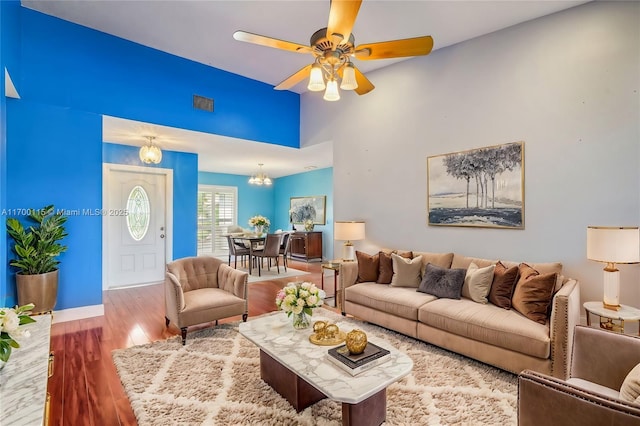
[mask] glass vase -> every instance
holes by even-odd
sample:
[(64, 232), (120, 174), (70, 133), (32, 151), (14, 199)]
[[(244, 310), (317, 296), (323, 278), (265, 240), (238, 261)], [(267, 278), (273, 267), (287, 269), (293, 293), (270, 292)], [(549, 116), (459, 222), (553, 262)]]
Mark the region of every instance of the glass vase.
[(292, 313), (292, 317), (293, 321), (293, 326), (294, 328), (299, 330), (308, 328), (310, 326), (310, 322), (309, 318), (305, 312), (304, 311), (299, 314)]
[(260, 236), (262, 235), (264, 227), (263, 225), (256, 225), (254, 228), (256, 234)]

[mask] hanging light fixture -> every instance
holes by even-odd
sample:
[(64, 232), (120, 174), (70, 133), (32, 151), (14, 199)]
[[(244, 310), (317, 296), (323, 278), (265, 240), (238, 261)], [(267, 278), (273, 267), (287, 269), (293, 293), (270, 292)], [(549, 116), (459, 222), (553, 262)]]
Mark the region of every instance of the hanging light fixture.
[(140, 148), (139, 155), (141, 161), (146, 164), (157, 164), (161, 162), (162, 158), (162, 152), (158, 146), (153, 143), (155, 136), (145, 136), (147, 139), (147, 143)]
[(358, 87), (354, 65), (350, 61), (347, 53), (338, 49), (334, 51), (327, 51), (324, 55), (316, 57), (316, 61), (311, 67), (309, 82), (307, 88), (311, 91), (325, 91), (323, 99), (327, 101), (336, 101), (340, 99), (340, 94), (338, 88), (338, 81), (340, 81), (340, 89), (345, 90), (356, 90)]
[(248, 182), (249, 184), (260, 185), (258, 186), (265, 185), (267, 186), (272, 185), (272, 181), (268, 176), (267, 174), (263, 172), (262, 167), (263, 167), (263, 163), (259, 163), (258, 166), (259, 166), (259, 170), (257, 174), (252, 175)]

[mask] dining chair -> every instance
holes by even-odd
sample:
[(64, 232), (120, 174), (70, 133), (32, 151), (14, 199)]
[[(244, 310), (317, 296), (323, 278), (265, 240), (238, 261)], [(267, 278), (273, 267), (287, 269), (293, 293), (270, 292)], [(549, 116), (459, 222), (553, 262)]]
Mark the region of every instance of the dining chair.
[(229, 250), (228, 260), (228, 264), (230, 267), (231, 257), (233, 254), (234, 258), (234, 268), (238, 269), (237, 268), (237, 259), (239, 255), (241, 258), (241, 267), (245, 257), (250, 255), (250, 250), (242, 244), (235, 241), (232, 236), (228, 235), (227, 238)]
[(271, 259), (275, 259), (278, 273), (279, 274), (280, 239), (280, 235), (276, 234), (268, 234), (265, 239), (264, 248), (261, 250), (252, 250), (252, 254), (254, 258), (258, 261), (258, 268), (259, 276), (261, 276), (261, 266), (264, 259), (268, 259), (268, 268), (270, 271), (271, 263)]
[(281, 241), (279, 253), (283, 256), (283, 265), (286, 273), (288, 264), (287, 259), (287, 255), (289, 251), (290, 237), (290, 233), (287, 232), (282, 235), (282, 239)]

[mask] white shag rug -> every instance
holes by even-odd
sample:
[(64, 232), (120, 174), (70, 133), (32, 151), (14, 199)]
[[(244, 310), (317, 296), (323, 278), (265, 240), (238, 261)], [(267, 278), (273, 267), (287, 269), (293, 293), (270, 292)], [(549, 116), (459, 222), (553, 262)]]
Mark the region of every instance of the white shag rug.
[[(186, 346), (182, 346), (178, 336), (167, 340), (113, 351), (112, 356), (127, 395), (140, 425), (341, 425), (341, 404), (325, 399), (297, 414), (286, 400), (260, 379), (259, 366), (259, 349), (237, 332), (238, 323), (230, 323), (188, 334)], [(384, 339), (410, 356), (415, 364), (412, 373), (387, 389), (387, 425), (516, 425), (517, 376), (385, 329), (365, 323), (358, 326), (369, 335)], [(338, 314), (322, 309), (316, 316), (339, 318)]]

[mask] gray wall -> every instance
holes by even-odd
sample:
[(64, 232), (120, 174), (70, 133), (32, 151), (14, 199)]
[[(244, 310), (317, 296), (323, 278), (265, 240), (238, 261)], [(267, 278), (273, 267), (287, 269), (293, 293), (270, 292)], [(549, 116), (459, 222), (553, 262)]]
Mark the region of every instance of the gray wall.
[[(602, 264), (586, 260), (586, 229), (588, 225), (636, 225), (640, 224), (640, 3), (590, 3), (433, 52), (428, 57), (414, 58), (367, 74), (377, 88), (365, 97), (346, 92), (338, 103), (324, 102), (320, 93), (304, 93), (301, 112), (302, 145), (308, 145), (330, 140), (334, 142), (334, 220), (365, 219), (367, 239), (356, 243), (357, 249), (373, 253), (379, 246), (437, 252), (453, 251), (472, 256), (535, 262), (562, 260), (565, 274), (580, 279), (583, 301), (602, 299)], [(426, 160), (428, 156), (517, 141), (525, 141), (525, 230), (440, 227), (426, 226)], [(640, 265), (622, 265), (621, 303), (640, 307)]]

